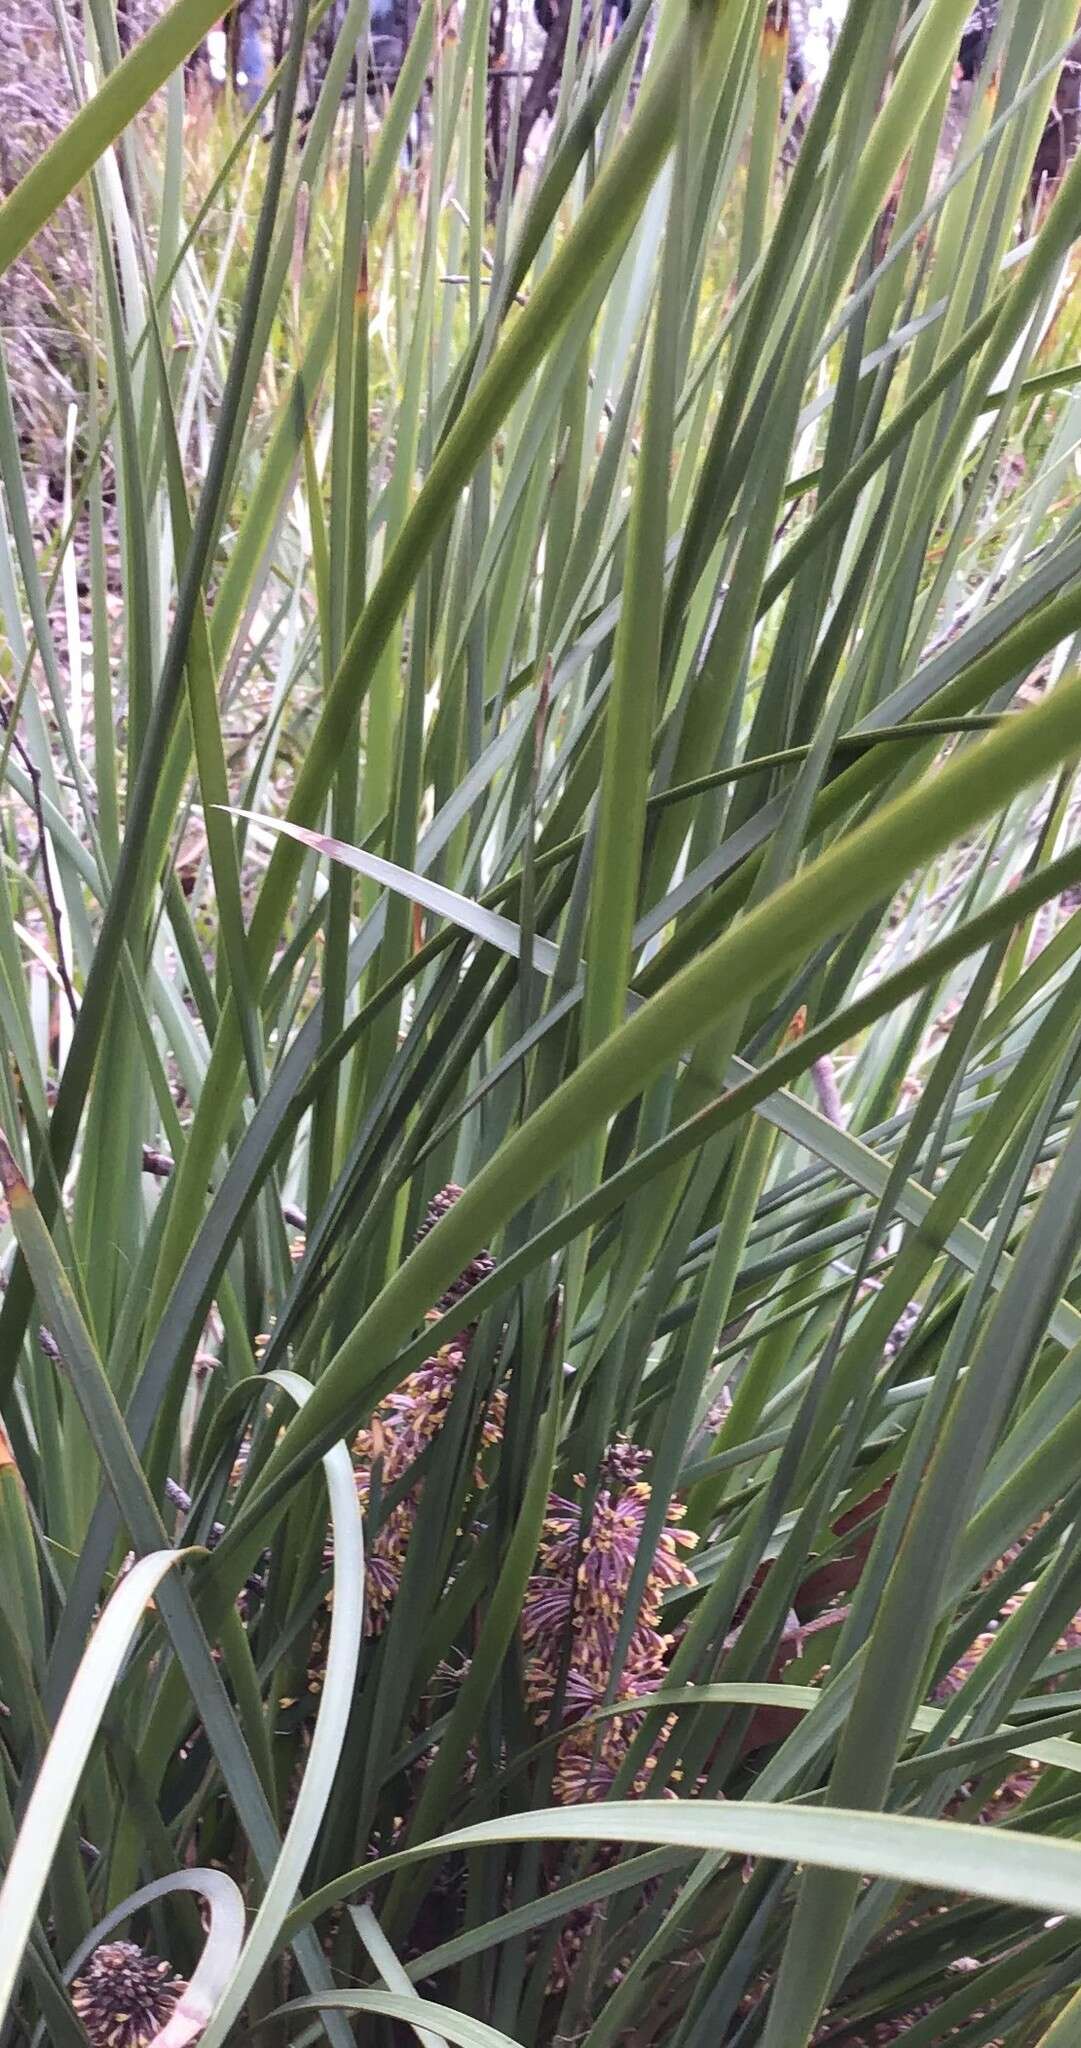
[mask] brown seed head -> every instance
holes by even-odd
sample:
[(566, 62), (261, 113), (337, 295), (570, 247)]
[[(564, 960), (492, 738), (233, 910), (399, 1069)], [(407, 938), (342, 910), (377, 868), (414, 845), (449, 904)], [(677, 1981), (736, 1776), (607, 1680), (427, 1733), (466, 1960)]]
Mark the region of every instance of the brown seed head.
[(132, 1942), (118, 1941), (99, 1944), (74, 1982), (72, 1996), (74, 2007), (94, 2048), (146, 2048), (170, 2018), (186, 1985), (174, 1974), (171, 1963), (145, 1952)]

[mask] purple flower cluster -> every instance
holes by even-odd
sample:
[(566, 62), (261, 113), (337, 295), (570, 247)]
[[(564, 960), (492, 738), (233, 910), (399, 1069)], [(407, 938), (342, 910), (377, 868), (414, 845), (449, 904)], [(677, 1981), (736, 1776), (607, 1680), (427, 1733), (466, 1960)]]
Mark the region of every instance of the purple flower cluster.
[[(696, 1539), (678, 1526), (685, 1510), (671, 1503), (646, 1575), (641, 1602), (613, 1699), (627, 1710), (595, 1725), (585, 1719), (604, 1703), (652, 1489), (640, 1478), (646, 1456), (621, 1438), (606, 1455), (602, 1485), (586, 1527), (580, 1504), (554, 1496), (550, 1500), (535, 1573), (529, 1583), (520, 1631), (527, 1654), (526, 1683), (531, 1704), (548, 1709), (562, 1686), (563, 1713), (569, 1730), (559, 1748), (554, 1791), (563, 1804), (605, 1796), (613, 1781), (642, 1715), (634, 1710), (663, 1684), (673, 1637), (661, 1627), (663, 1599), (669, 1591), (697, 1583), (682, 1554)], [(634, 1789), (643, 1791), (656, 1758), (655, 1749)]]
[[(494, 1260), (485, 1248), (474, 1255), (465, 1269), (457, 1276), (437, 1302), (433, 1314), (439, 1316), (447, 1312), (494, 1270)], [(463, 1189), (455, 1183), (447, 1183), (433, 1198), (416, 1233), (416, 1243), (421, 1242), (462, 1196)], [(466, 1349), (478, 1325), (474, 1322), (456, 1336), (458, 1343), (464, 1340)]]
[[(683, 1506), (670, 1503), (652, 1555), (614, 1698), (621, 1712), (598, 1723), (589, 1718), (604, 1704), (650, 1500), (649, 1455), (621, 1435), (609, 1448), (602, 1463), (600, 1488), (586, 1522), (580, 1500), (550, 1497), (535, 1571), (529, 1582), (520, 1625), (528, 1699), (536, 1710), (550, 1710), (558, 1694), (566, 1730), (556, 1758), (555, 1795), (564, 1804), (603, 1796), (615, 1778), (649, 1697), (663, 1685), (673, 1638), (662, 1626), (662, 1602), (671, 1591), (697, 1583), (684, 1555), (696, 1538), (680, 1527)], [(428, 1359), (381, 1404), (369, 1427), (354, 1442), (360, 1500), (367, 1507), (377, 1466), (382, 1493), (398, 1486), (444, 1426), (476, 1326), (474, 1322)], [(394, 1503), (368, 1545), (365, 1625), (370, 1636), (382, 1631), (399, 1588), (424, 1482), (417, 1481)], [(491, 1256), (482, 1250), (436, 1305), (439, 1314), (460, 1302), (492, 1268)], [(485, 1484), (483, 1452), (502, 1440), (506, 1395), (497, 1390), (485, 1413), (476, 1486)], [(424, 1237), (459, 1198), (462, 1190), (450, 1183), (432, 1201), (417, 1237)], [(644, 1790), (667, 1732), (666, 1725), (636, 1781), (634, 1790)]]
[[(382, 1404), (370, 1428), (360, 1433), (353, 1443), (358, 1491), (363, 1507), (370, 1499), (372, 1466), (380, 1460), (382, 1489), (387, 1490), (404, 1476), (442, 1429), (467, 1355), (460, 1341), (446, 1346), (426, 1361)], [(366, 1630), (371, 1635), (381, 1632), (399, 1587), (422, 1490), (422, 1482), (416, 1483), (385, 1515), (368, 1550), (366, 1561)], [(501, 1440), (506, 1396), (497, 1390), (489, 1404), (482, 1430), (482, 1447), (487, 1448)], [(478, 1466), (476, 1484), (483, 1484), (483, 1470)]]
[(147, 2048), (170, 2018), (186, 1984), (173, 1973), (172, 1965), (125, 1940), (101, 1943), (86, 1962), (72, 1987), (72, 2003), (94, 2048)]
[[(399, 1482), (442, 1429), (477, 1326), (474, 1321), (428, 1359), (383, 1401), (372, 1423), (354, 1442), (358, 1490), (363, 1506), (370, 1500), (372, 1468), (378, 1459), (384, 1492)], [(371, 1635), (381, 1632), (399, 1587), (422, 1489), (419, 1481), (389, 1510), (369, 1546), (366, 1564), (366, 1630)], [(494, 1267), (489, 1252), (479, 1251), (440, 1299), (434, 1314), (441, 1314), (463, 1299)], [(422, 1239), (461, 1196), (462, 1190), (451, 1182), (433, 1198), (416, 1237)], [(501, 1440), (506, 1397), (498, 1390), (489, 1404), (482, 1430), (482, 1446), (487, 1448)], [(483, 1471), (477, 1470), (477, 1485), (483, 1484)]]

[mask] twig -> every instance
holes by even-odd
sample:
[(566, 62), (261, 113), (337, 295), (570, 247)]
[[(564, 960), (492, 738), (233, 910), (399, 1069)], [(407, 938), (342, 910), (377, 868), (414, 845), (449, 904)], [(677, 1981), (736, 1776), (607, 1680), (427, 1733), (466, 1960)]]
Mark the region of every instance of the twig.
[[(790, 1610), (780, 1634), (779, 1642), (795, 1641), (798, 1647), (797, 1654), (801, 1653), (803, 1640), (806, 1636), (818, 1633), (847, 1621), (851, 1611), (850, 1606), (837, 1606), (802, 1622), (794, 1610)], [(734, 1647), (742, 1633), (744, 1621), (725, 1637), (724, 1647), (727, 1652)]]
[[(142, 1151), (142, 1169), (148, 1176), (167, 1180), (175, 1170), (175, 1162), (169, 1154), (144, 1144)], [(296, 1204), (282, 1202), (282, 1219), (291, 1227), (300, 1230), (306, 1230), (306, 1215)]]

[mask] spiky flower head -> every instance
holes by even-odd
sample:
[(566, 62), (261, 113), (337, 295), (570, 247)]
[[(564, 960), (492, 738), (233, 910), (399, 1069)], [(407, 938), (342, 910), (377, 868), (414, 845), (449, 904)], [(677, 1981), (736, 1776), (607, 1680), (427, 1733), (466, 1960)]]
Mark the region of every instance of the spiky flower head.
[[(582, 1804), (606, 1798), (611, 1792), (631, 1741), (640, 1724), (641, 1715), (615, 1716), (608, 1722), (573, 1728), (560, 1744), (552, 1790), (558, 1804)], [(650, 1794), (656, 1769), (672, 1724), (670, 1716), (624, 1793), (628, 1797), (642, 1797)], [(663, 1796), (670, 1800), (679, 1796), (672, 1786), (665, 1786)]]
[[(487, 1249), (482, 1248), (476, 1252), (462, 1272), (454, 1279), (435, 1305), (434, 1315), (442, 1315), (448, 1311), (494, 1270), (494, 1262)], [(463, 1189), (455, 1183), (447, 1183), (432, 1199), (416, 1234), (416, 1243), (420, 1242), (449, 1211), (461, 1197)], [(478, 1325), (473, 1322), (463, 1331), (458, 1333), (457, 1343), (469, 1343)]]
[[(621, 1632), (652, 1493), (640, 1477), (643, 1455), (623, 1439), (609, 1449), (602, 1469), (609, 1483), (600, 1487), (587, 1521), (581, 1504), (555, 1495), (550, 1498), (538, 1553), (538, 1569), (529, 1580), (521, 1625), (527, 1694), (533, 1706), (551, 1709), (558, 1699), (569, 1731), (559, 1749), (554, 1789), (558, 1800), (575, 1802), (601, 1796), (611, 1784), (640, 1722), (645, 1701), (664, 1683), (673, 1638), (661, 1627), (663, 1598), (669, 1591), (697, 1583), (681, 1552), (696, 1540), (679, 1527), (683, 1507), (671, 1503), (653, 1544), (633, 1626), (611, 1701), (624, 1711), (601, 1725), (577, 1726), (609, 1699), (616, 1646)], [(634, 1791), (645, 1789), (655, 1761), (655, 1749), (635, 1781)]]
[[(358, 1492), (363, 1507), (369, 1506), (372, 1466), (379, 1459), (384, 1492), (404, 1477), (440, 1432), (446, 1420), (467, 1357), (461, 1341), (443, 1346), (382, 1402), (370, 1428), (359, 1434), (353, 1445)], [(420, 1481), (386, 1514), (368, 1548), (366, 1578), (366, 1629), (369, 1636), (381, 1632), (398, 1590), (422, 1489)], [(498, 1388), (490, 1399), (481, 1427), (481, 1452), (502, 1440), (506, 1395)], [(484, 1483), (485, 1475), (479, 1460), (474, 1480), (478, 1490)]]
[(138, 1945), (124, 1940), (100, 1944), (75, 1980), (71, 2000), (94, 2048), (147, 2048), (172, 2016), (186, 1983), (174, 1974), (171, 1963), (143, 1951)]
[[(373, 1536), (369, 1530), (365, 1563), (365, 1633), (371, 1637), (382, 1633), (399, 1590), (423, 1487), (420, 1477), (411, 1485), (406, 1477), (445, 1425), (477, 1325), (475, 1321), (438, 1349), (381, 1402), (367, 1427), (354, 1436), (352, 1451), (358, 1498), (367, 1517), (377, 1469), (381, 1495), (397, 1488), (393, 1506), (383, 1512)], [(502, 1440), (506, 1407), (506, 1393), (498, 1387), (490, 1396), (481, 1423), (480, 1444), (474, 1482), (478, 1492), (487, 1482), (482, 1453)], [(494, 1267), (488, 1251), (479, 1251), (426, 1318), (433, 1321), (468, 1294)], [(450, 1210), (464, 1191), (450, 1182), (431, 1201), (417, 1233), (418, 1244)], [(325, 1629), (319, 1629), (313, 1642), (309, 1671), (309, 1690), (321, 1690), (326, 1654)]]
[(652, 1454), (648, 1449), (634, 1445), (624, 1434), (619, 1434), (605, 1452), (601, 1464), (601, 1481), (614, 1491), (625, 1485), (631, 1485), (642, 1481), (652, 1461)]
[[(557, 1496), (551, 1497), (540, 1546), (541, 1580), (576, 1581), (575, 1607), (578, 1618), (618, 1630), (642, 1540), (652, 1489), (637, 1481), (619, 1490), (603, 1486), (597, 1495), (588, 1526), (583, 1529), (581, 1508)], [(697, 1581), (679, 1552), (695, 1543), (695, 1536), (679, 1527), (684, 1511), (681, 1503), (670, 1503), (645, 1577), (638, 1623), (657, 1629), (664, 1595), (680, 1586), (692, 1587)], [(534, 1588), (539, 1596), (542, 1585), (534, 1581)]]
[(428, 1205), (423, 1219), (416, 1233), (416, 1242), (420, 1242), (450, 1210), (462, 1196), (463, 1190), (460, 1185), (449, 1181), (434, 1195)]
[[(388, 1484), (405, 1472), (443, 1429), (467, 1354), (460, 1340), (444, 1346), (413, 1373), (384, 1402), (379, 1413), (384, 1432), (384, 1484)], [(498, 1390), (490, 1402), (482, 1428), (482, 1443), (485, 1448), (501, 1440), (506, 1397)]]
[(417, 1491), (398, 1502), (383, 1520), (368, 1551), (365, 1586), (366, 1605), (365, 1628), (368, 1635), (379, 1635), (387, 1620), (401, 1582), (409, 1543), (416, 1517)]

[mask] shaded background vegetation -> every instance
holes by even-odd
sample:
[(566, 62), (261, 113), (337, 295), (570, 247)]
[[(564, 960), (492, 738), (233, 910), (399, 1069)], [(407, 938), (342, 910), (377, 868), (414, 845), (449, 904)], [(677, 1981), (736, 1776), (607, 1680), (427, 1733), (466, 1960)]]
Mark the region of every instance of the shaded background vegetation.
[[(4, 815), (0, 998), (4, 1290), (0, 1313), (0, 1807), (8, 2040), (134, 2041), (347, 2039), (355, 2017), (382, 2040), (740, 2043), (1069, 2044), (1079, 2024), (1078, 1124), (1079, 328), (1074, 1), (854, 9), (811, 92), (778, 10), (743, 3), (535, 21), (545, 116), (522, 147), (536, 72), (499, 63), (499, 9), (421, 10), (385, 82), (348, 93), (364, 8), (291, 15), (264, 106), (183, 72), (179, 42), (154, 76), (113, 69), (147, 23), (93, 9), (6, 21), (0, 497)], [(87, 59), (108, 78), (43, 200), (35, 166), (82, 96)]]

